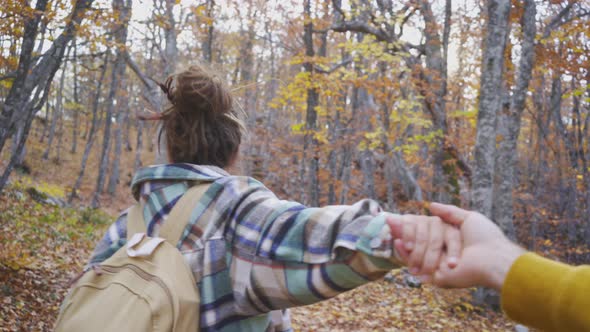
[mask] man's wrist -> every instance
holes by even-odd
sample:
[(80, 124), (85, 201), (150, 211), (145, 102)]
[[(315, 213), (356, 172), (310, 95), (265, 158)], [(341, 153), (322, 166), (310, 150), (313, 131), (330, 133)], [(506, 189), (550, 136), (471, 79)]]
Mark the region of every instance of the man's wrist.
[(510, 269), (518, 257), (519, 257), (526, 252), (524, 249), (513, 243), (507, 240), (498, 244), (492, 258), (492, 264), (488, 265), (489, 268), (486, 270), (486, 274), (488, 281), (488, 286), (499, 291), (501, 291), (503, 284)]

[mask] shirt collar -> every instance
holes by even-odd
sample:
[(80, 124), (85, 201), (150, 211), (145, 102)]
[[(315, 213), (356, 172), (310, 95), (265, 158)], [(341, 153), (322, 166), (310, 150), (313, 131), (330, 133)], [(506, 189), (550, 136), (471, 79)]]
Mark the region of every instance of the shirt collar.
[(155, 181), (164, 185), (167, 183), (181, 181), (195, 181), (212, 182), (220, 178), (231, 175), (224, 170), (216, 166), (206, 165), (196, 165), (185, 163), (176, 163), (174, 164), (170, 164), (154, 165), (143, 168), (137, 171), (132, 181), (131, 187), (133, 196), (137, 200), (139, 200), (141, 188), (143, 183), (151, 181)]

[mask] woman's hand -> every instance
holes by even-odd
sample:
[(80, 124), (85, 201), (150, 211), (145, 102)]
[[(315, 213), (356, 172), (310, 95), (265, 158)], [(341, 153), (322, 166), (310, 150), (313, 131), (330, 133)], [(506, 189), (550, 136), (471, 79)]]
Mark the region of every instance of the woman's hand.
[(448, 269), (454, 268), (458, 262), (461, 251), (462, 245), (461, 233), (456, 226), (444, 222), (438, 217), (434, 217), (414, 215), (390, 215), (387, 219), (394, 241), (394, 245), (395, 249), (402, 261), (408, 266), (411, 273), (420, 276), (423, 281), (427, 282), (431, 281), (431, 277), (443, 262)]

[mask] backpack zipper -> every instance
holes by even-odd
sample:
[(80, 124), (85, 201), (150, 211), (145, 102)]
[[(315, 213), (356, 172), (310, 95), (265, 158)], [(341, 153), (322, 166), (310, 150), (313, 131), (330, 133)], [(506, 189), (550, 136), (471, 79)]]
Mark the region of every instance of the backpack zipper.
[(96, 273), (100, 275), (103, 271), (112, 274), (119, 272), (125, 269), (129, 269), (137, 274), (141, 278), (147, 281), (153, 281), (161, 287), (165, 292), (169, 300), (172, 310), (173, 318), (174, 316), (174, 311), (173, 298), (172, 294), (170, 290), (163, 281), (163, 280), (156, 276), (148, 273), (144, 271), (140, 268), (132, 264), (125, 264), (121, 266), (99, 265), (92, 268)]

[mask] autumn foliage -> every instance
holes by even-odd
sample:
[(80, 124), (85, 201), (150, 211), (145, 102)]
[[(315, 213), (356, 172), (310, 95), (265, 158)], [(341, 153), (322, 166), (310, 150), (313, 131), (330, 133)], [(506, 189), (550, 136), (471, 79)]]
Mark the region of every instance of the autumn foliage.
[[(103, 211), (112, 218), (131, 202), (128, 186), (136, 168), (162, 161), (156, 141), (157, 123), (139, 120), (139, 116), (161, 111), (167, 104), (156, 83), (181, 68), (197, 62), (212, 67), (231, 84), (249, 131), (234, 172), (258, 178), (281, 197), (310, 205), (345, 204), (370, 196), (389, 211), (424, 213), (423, 201), (442, 201), (473, 207), (492, 217), (512, 237), (531, 250), (572, 263), (590, 263), (590, 135), (590, 1), (492, 0), (488, 1), (294, 0), (285, 1), (233, 0), (176, 1), (172, 0), (61, 0), (5, 1), (0, 3), (0, 260), (1, 330), (48, 330), (69, 277), (83, 264), (93, 244), (109, 222)], [(468, 292), (442, 292), (428, 288), (417, 291), (383, 281), (313, 308), (298, 309), (294, 321), (301, 330), (375, 329), (387, 325), (392, 331), (423, 330), (425, 322), (407, 317), (425, 315), (430, 330), (500, 330), (511, 326), (496, 313), (471, 307)], [(55, 207), (34, 193), (59, 199), (65, 207)]]

